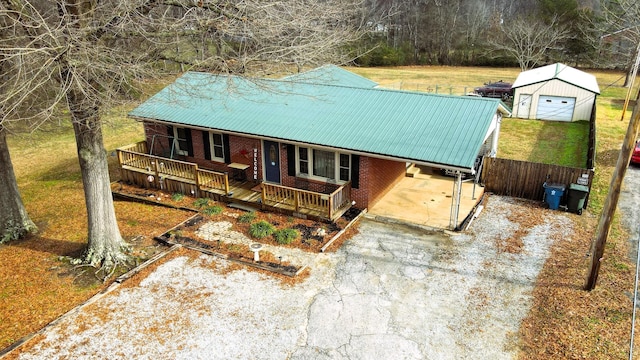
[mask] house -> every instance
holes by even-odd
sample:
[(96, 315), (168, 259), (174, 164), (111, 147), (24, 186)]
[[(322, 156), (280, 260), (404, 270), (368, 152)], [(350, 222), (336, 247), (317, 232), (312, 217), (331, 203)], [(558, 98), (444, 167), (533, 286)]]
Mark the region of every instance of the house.
[(528, 119), (534, 119), (564, 121), (590, 120), (592, 113), (595, 108), (596, 97), (600, 92), (595, 76), (560, 63), (556, 63), (520, 73), (513, 85), (514, 93), (513, 116)]
[[(257, 79), (197, 72), (188, 72), (130, 112), (129, 116), (144, 123), (146, 141), (119, 149), (119, 157), (123, 179), (145, 186), (162, 188), (235, 202), (239, 201), (305, 216), (334, 219), (352, 206), (363, 209), (373, 205), (406, 175), (407, 163), (449, 170), (456, 174), (475, 174), (478, 156), (496, 155), (501, 117), (510, 113), (503, 103), (495, 99), (441, 95), (374, 88), (370, 81), (336, 67), (327, 67), (308, 74), (301, 74), (279, 79)], [(315, 81), (317, 73), (332, 73), (331, 81)]]
[(302, 82), (318, 84), (333, 85), (340, 85), (349, 87), (372, 88), (378, 87), (377, 83), (371, 80), (346, 70), (334, 65), (326, 65), (303, 72), (284, 77), (280, 80), (287, 81)]

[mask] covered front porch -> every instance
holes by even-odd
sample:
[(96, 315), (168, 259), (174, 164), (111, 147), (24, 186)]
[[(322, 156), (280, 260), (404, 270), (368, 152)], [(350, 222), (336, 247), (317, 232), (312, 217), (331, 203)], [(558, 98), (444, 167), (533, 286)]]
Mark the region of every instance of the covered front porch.
[(288, 213), (298, 216), (316, 218), (333, 221), (343, 215), (351, 206), (351, 182), (347, 183), (330, 192), (324, 193), (284, 186), (267, 182), (249, 181), (237, 176), (228, 176), (236, 169), (229, 165), (229, 172), (218, 172), (200, 168), (197, 164), (158, 156), (150, 155), (146, 141), (117, 148), (117, 154), (122, 181), (146, 188), (160, 189), (172, 193), (180, 193), (197, 197), (211, 198), (216, 200), (269, 210)]

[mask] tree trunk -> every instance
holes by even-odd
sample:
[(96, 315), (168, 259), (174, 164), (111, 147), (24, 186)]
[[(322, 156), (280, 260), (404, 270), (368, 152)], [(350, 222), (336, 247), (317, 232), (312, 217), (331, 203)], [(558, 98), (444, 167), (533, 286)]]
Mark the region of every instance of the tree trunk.
[(28, 232), (36, 230), (36, 226), (29, 217), (21, 199), (7, 144), (6, 132), (0, 124), (0, 184), (3, 184), (3, 188), (0, 192), (0, 243), (20, 238)]
[(109, 267), (128, 260), (125, 254), (126, 244), (122, 238), (117, 224), (110, 183), (106, 150), (104, 149), (100, 118), (97, 107), (86, 106), (82, 103), (89, 100), (82, 94), (75, 91), (69, 91), (67, 98), (72, 116), (85, 197), (88, 219), (88, 245), (82, 258), (82, 262), (96, 266), (100, 265)]

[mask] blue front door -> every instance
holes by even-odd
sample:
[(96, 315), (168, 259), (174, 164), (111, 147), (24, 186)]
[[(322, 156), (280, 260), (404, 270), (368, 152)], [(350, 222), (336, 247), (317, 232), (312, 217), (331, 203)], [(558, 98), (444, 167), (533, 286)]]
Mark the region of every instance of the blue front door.
[(279, 143), (270, 141), (264, 140), (263, 144), (264, 146), (264, 153), (265, 179), (266, 181), (279, 184), (281, 180), (280, 179), (280, 164), (279, 147)]

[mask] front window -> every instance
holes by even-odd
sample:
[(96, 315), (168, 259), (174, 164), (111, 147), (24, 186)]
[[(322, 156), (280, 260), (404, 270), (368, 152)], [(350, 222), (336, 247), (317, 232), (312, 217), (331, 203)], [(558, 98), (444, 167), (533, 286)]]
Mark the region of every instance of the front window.
[(212, 160), (222, 162), (224, 162), (224, 151), (223, 138), (222, 134), (218, 133), (210, 133), (210, 140), (211, 148)]
[(188, 155), (188, 148), (187, 131), (185, 128), (173, 127), (175, 140), (175, 146), (176, 146), (174, 150), (176, 154), (185, 156)]
[(302, 147), (297, 147), (297, 172), (298, 176), (306, 177), (320, 181), (345, 182), (350, 181), (351, 165), (351, 156), (348, 154), (344, 154), (324, 150)]
[(350, 162), (351, 156), (350, 156), (346, 154), (339, 154), (340, 159), (339, 168), (339, 179), (342, 181), (348, 181), (350, 177)]
[(298, 148), (299, 166), (299, 173), (307, 175), (309, 174), (309, 164), (308, 149), (306, 148), (300, 147)]
[(326, 151), (319, 150), (313, 149), (313, 175), (330, 179), (335, 179), (335, 153)]

